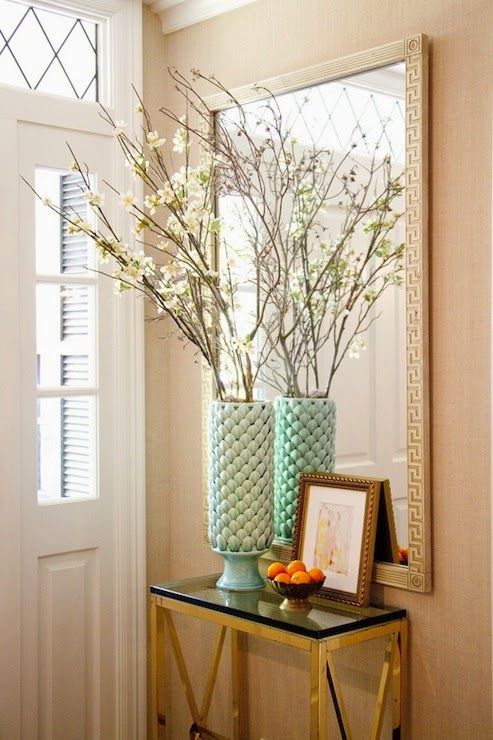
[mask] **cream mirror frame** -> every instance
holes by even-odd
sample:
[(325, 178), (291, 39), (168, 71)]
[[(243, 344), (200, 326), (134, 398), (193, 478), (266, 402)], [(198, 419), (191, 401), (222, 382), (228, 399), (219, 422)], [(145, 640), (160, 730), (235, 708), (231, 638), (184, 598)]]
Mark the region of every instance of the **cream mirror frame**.
[[(405, 227), (406, 259), (405, 271), (406, 337), (407, 464), (408, 544), (408, 566), (379, 562), (374, 563), (373, 580), (378, 583), (420, 592), (430, 591), (431, 587), (430, 506), (430, 466), (428, 336), (428, 44), (426, 35), (416, 35), (388, 44), (264, 81), (261, 86), (278, 95), (394, 64), (405, 62)], [(205, 522), (207, 518), (207, 491), (208, 469), (207, 442), (207, 408), (213, 393), (211, 373), (204, 367), (202, 392), (203, 406), (203, 470)], [(233, 91), (239, 103), (250, 103), (266, 95), (246, 86)], [(223, 94), (207, 99), (208, 108), (213, 115), (231, 106), (231, 101)], [(290, 546), (273, 543), (271, 552), (275, 559), (290, 559)]]

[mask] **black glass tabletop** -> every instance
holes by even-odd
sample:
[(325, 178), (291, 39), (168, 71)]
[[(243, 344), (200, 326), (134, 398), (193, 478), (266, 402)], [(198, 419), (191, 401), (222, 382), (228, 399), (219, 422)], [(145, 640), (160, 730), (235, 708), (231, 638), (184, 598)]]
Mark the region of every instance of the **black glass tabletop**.
[(218, 574), (149, 586), (151, 593), (245, 619), (315, 639), (320, 639), (406, 617), (406, 610), (398, 608), (373, 606), (365, 608), (350, 607), (317, 597), (310, 597), (311, 610), (307, 611), (285, 611), (280, 608), (283, 598), (273, 590), (268, 582), (263, 590), (244, 592), (223, 590), (216, 587)]

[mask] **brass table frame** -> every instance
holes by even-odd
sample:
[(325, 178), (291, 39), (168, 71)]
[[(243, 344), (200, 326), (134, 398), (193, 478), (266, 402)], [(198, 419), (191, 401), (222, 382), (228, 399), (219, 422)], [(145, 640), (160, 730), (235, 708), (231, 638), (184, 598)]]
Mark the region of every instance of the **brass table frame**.
[[(190, 738), (212, 738), (216, 740), (229, 740), (223, 736), (206, 728), (206, 724), (227, 629), (231, 637), (232, 711), (232, 740), (248, 740), (248, 734), (245, 680), (246, 636), (251, 635), (287, 645), (307, 652), (310, 657), (310, 740), (325, 740), (327, 736), (327, 700), (330, 693), (343, 740), (351, 740), (351, 732), (333, 657), (335, 650), (383, 637), (387, 637), (384, 658), (370, 734), (370, 740), (380, 739), (386, 699), (390, 686), (392, 691), (392, 740), (405, 737), (404, 729), (405, 725), (402, 708), (406, 706), (407, 662), (407, 619), (403, 617), (377, 624), (318, 639), (294, 633), (244, 618), (172, 598), (151, 593), (150, 598), (151, 684), (150, 708), (151, 716), (150, 739), (157, 740), (165, 737), (164, 693), (165, 689), (165, 626), (167, 631), (193, 722), (190, 732)], [(199, 708), (192, 686), (171, 612), (186, 614), (218, 625), (202, 703)]]

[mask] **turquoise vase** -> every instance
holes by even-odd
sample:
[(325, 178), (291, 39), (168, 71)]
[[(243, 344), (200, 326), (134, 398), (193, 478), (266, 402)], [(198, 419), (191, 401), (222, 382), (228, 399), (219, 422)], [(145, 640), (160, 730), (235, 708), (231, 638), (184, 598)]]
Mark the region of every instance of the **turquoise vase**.
[(273, 510), (274, 506), (273, 483), (274, 412), (271, 402), (233, 403), (216, 401), (210, 405), (208, 426), (209, 438), (209, 538), (213, 550), (224, 557), (224, 571), (217, 584), (221, 588), (239, 591), (245, 591), (263, 588), (265, 583), (258, 570), (258, 558), (269, 548), (274, 536), (273, 525)]
[(275, 459), (274, 480), (275, 502), (274, 525), (276, 540), (289, 545), (292, 541), (297, 505), (299, 480), (301, 472), (330, 472), (334, 470), (335, 456), (336, 405), (331, 399), (277, 397), (274, 402), (275, 412)]

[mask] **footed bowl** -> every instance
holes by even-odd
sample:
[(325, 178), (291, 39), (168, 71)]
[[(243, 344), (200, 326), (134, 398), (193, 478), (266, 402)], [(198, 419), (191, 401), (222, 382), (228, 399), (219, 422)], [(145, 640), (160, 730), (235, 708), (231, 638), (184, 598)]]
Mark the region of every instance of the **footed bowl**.
[(269, 578), (267, 579), (275, 591), (285, 598), (280, 605), (279, 609), (296, 611), (297, 610), (309, 610), (311, 607), (309, 597), (315, 595), (322, 587), (325, 580), (315, 582), (306, 584), (288, 584), (276, 581)]

